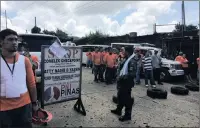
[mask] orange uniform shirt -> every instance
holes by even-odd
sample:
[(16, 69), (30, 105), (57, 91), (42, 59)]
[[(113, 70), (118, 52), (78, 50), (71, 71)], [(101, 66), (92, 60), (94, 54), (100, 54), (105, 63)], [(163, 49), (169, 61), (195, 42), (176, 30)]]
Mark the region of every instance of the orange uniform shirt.
[(88, 59), (88, 60), (92, 60), (92, 52), (87, 52), (86, 55)]
[(114, 68), (114, 67), (116, 64), (116, 55), (112, 54), (113, 55), (107, 54), (105, 58), (105, 62), (106, 66), (110, 68)]
[(92, 57), (93, 59), (92, 60), (95, 65), (100, 65), (101, 63), (101, 53), (99, 52), (95, 53), (97, 52), (94, 52)]
[(177, 61), (181, 63), (182, 65), (182, 67), (188, 67), (188, 64), (184, 63), (189, 61), (185, 58), (181, 56), (178, 56), (174, 59)]
[[(30, 100), (29, 92), (25, 92), (27, 93), (21, 94), (22, 95), (18, 98), (10, 98), (0, 97), (0, 111), (12, 110), (13, 109), (19, 108), (30, 103), (31, 103), (31, 98)], [(28, 88), (32, 88), (35, 87), (35, 80), (33, 72), (32, 67), (30, 60), (26, 57), (25, 58), (25, 62), (26, 74), (27, 86)], [(14, 62), (13, 58), (5, 58), (8, 63), (14, 63)], [(19, 53), (17, 53), (16, 56), (16, 62), (17, 62), (19, 57)]]

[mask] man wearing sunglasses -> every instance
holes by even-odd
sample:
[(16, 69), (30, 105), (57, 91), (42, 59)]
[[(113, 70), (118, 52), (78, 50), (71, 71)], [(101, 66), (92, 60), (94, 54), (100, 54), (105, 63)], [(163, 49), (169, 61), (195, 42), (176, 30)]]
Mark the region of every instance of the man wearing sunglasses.
[(0, 128), (9, 127), (31, 128), (32, 127), (31, 120), (32, 122), (32, 118), (31, 111), (35, 112), (38, 110), (37, 97), (36, 85), (34, 76), (31, 63), (29, 59), (25, 56), (21, 55), (17, 52), (18, 46), (18, 33), (10, 29), (5, 29), (0, 32), (0, 38), (2, 49), (0, 56), (1, 70), (0, 96)]

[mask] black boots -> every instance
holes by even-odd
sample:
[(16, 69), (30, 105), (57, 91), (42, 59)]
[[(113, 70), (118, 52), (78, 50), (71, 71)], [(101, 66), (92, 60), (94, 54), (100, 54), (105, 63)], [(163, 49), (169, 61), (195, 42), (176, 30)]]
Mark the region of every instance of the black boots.
[(114, 114), (122, 117), (119, 118), (119, 122), (120, 120), (121, 122), (131, 120), (131, 114), (127, 113), (126, 112), (124, 116), (121, 116), (122, 112), (118, 109), (114, 109), (116, 110), (110, 110), (112, 111), (110, 112)]
[(120, 117), (119, 120), (119, 121), (124, 122), (122, 121), (127, 121), (131, 120), (131, 114), (125, 114), (125, 115)]
[(115, 114), (119, 116), (121, 116), (122, 113), (121, 110), (117, 109), (113, 110), (111, 110), (111, 113)]

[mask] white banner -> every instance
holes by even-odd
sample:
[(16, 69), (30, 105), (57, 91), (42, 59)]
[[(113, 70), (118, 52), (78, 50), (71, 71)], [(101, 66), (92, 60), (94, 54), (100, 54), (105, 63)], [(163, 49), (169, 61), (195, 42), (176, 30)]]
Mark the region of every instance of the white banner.
[(50, 104), (56, 102), (64, 101), (72, 99), (77, 99), (81, 93), (80, 94), (81, 76), (81, 66), (82, 62), (81, 58), (82, 54), (82, 49), (79, 47), (62, 47), (66, 50), (66, 54), (61, 58), (57, 57), (50, 49), (46, 47), (43, 51), (44, 57), (43, 55), (44, 59), (42, 61), (44, 64), (44, 78), (44, 104)]

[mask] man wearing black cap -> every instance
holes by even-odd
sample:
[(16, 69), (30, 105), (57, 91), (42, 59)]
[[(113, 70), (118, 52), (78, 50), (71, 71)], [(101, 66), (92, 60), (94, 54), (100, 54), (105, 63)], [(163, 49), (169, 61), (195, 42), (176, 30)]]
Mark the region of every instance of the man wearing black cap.
[[(126, 47), (125, 50), (125, 54), (124, 59), (120, 64), (118, 68), (119, 68), (120, 73), (118, 74), (117, 83), (118, 95), (117, 93), (118, 103), (117, 108), (113, 110), (111, 110), (112, 113), (117, 115), (121, 116), (119, 119), (121, 121), (126, 121), (131, 120), (131, 116), (133, 103), (133, 99), (131, 97), (131, 90), (134, 84), (134, 80), (137, 68), (137, 64), (138, 58), (133, 55), (133, 48), (131, 47)], [(125, 115), (121, 117), (122, 110), (125, 105)], [(125, 73), (123, 72), (125, 69)]]
[(0, 128), (9, 127), (31, 128), (32, 126), (31, 122), (32, 118), (31, 112), (33, 111), (34, 112), (38, 110), (37, 99), (37, 94), (35, 80), (33, 73), (32, 68), (30, 61), (27, 57), (21, 55), (17, 52), (18, 44), (18, 33), (10, 29), (5, 29), (0, 32), (0, 38), (2, 49), (2, 51), (0, 55), (1, 70), (0, 97)]

